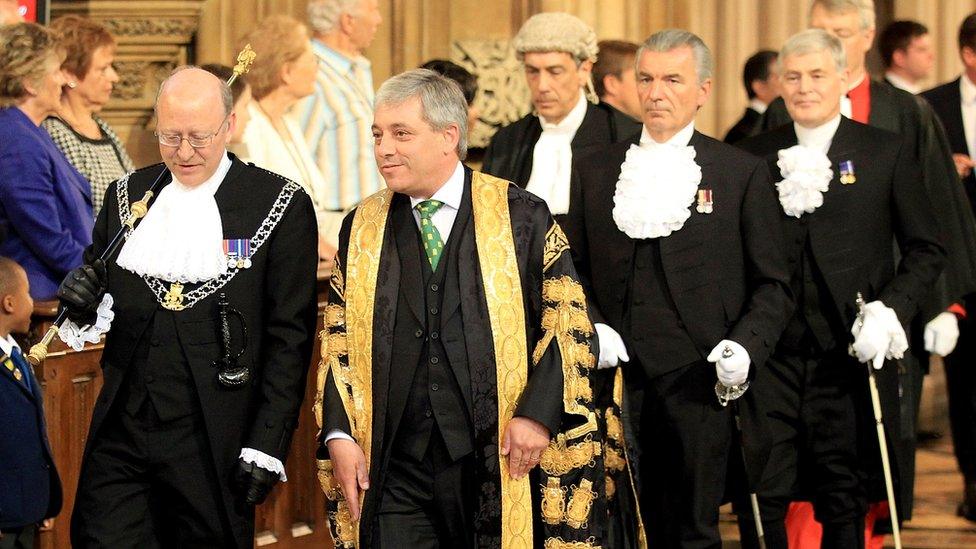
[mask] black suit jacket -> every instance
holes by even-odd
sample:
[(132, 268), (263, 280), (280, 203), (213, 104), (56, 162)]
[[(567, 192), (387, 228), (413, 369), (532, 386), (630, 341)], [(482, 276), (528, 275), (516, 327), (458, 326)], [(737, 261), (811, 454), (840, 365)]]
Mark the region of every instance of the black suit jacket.
[[(976, 151), (969, 151), (964, 128), (961, 105), (960, 79), (958, 78), (952, 81), (922, 93), (922, 97), (930, 104), (944, 127), (952, 153), (964, 154), (972, 157)], [(971, 172), (963, 181), (966, 192), (971, 204), (976, 208), (976, 176)]]
[(734, 144), (750, 136), (755, 134), (763, 115), (751, 108), (746, 108), (742, 118), (734, 125), (730, 129), (723, 140), (725, 143)]
[[(691, 215), (682, 229), (660, 239), (661, 257), (671, 296), (689, 335), (704, 356), (722, 339), (732, 339), (745, 347), (755, 365), (761, 365), (777, 341), (792, 310), (784, 248), (778, 236), (779, 216), (766, 165), (759, 159), (695, 131), (690, 142), (702, 171), (701, 189), (713, 189), (714, 211), (709, 214), (698, 213), (690, 204)], [(576, 267), (586, 287), (593, 318), (620, 331), (636, 242), (618, 229), (612, 217), (614, 191), (626, 152), (639, 138), (597, 149), (575, 161), (571, 204), (564, 228), (572, 248)]]
[[(482, 172), (511, 181), (523, 188), (527, 185), (532, 171), (534, 147), (543, 131), (537, 115), (529, 114), (521, 119), (500, 129), (493, 137), (486, 151)], [(588, 102), (585, 117), (571, 144), (574, 157), (591, 147), (619, 142), (640, 134), (641, 124), (606, 103), (593, 104)]]
[[(944, 130), (926, 101), (887, 83), (872, 80), (870, 84), (871, 109), (868, 125), (898, 134), (903, 142), (903, 149), (915, 158), (915, 163), (921, 167), (919, 179), (932, 204), (938, 206), (937, 235), (945, 247), (949, 258), (944, 275), (934, 284), (928, 296), (922, 299), (919, 322), (925, 323), (964, 296), (976, 290), (976, 223), (970, 210), (961, 206), (966, 203), (965, 194), (960, 190), (946, 135), (947, 126)], [(766, 131), (792, 122), (781, 97), (774, 102), (763, 116), (762, 130)], [(912, 352), (924, 352), (920, 341), (916, 341)], [(920, 335), (920, 325), (915, 331)]]
[[(226, 506), (234, 505), (228, 482), (242, 447), (249, 447), (285, 461), (305, 391), (316, 321), (317, 233), (314, 210), (309, 196), (300, 189), (295, 192), (276, 227), (252, 259), (252, 267), (240, 271), (217, 292), (176, 314), (178, 336), (193, 379)], [(108, 292), (113, 295), (115, 317), (106, 341), (102, 362), (104, 384), (94, 408), (87, 451), (109, 413), (119, 413), (120, 407), (112, 406), (125, 377), (138, 343), (161, 306), (143, 278), (122, 268), (113, 260), (108, 263)], [(231, 155), (232, 165), (215, 195), (225, 239), (252, 238), (266, 217), (287, 180), (275, 174), (242, 162)], [(239, 388), (229, 390), (218, 383), (213, 361), (221, 357), (220, 334), (215, 305), (219, 291), (226, 293), (230, 306), (241, 312), (246, 322), (248, 344), (239, 364), (251, 367), (251, 382)], [(96, 259), (121, 226), (116, 183), (111, 184), (105, 196), (105, 204), (96, 220), (92, 245), (85, 253), (86, 264)], [(128, 196), (130, 203), (141, 198), (163, 166), (154, 165), (135, 172), (128, 179)]]
[[(796, 267), (805, 244), (807, 231), (815, 260), (830, 290), (830, 298), (837, 312), (846, 323), (842, 331), (846, 331), (853, 322), (857, 312), (854, 303), (857, 292), (861, 292), (867, 302), (880, 300), (893, 309), (904, 325), (910, 320), (944, 267), (945, 252), (938, 238), (934, 213), (923, 188), (916, 184), (920, 170), (899, 136), (843, 118), (827, 153), (835, 172), (822, 206), (798, 219), (781, 212), (791, 266)], [(777, 179), (782, 179), (777, 166), (777, 152), (798, 144), (792, 122), (771, 132), (740, 142), (743, 149), (766, 158)], [(838, 165), (844, 161), (852, 161), (857, 182), (849, 185), (840, 184)], [(897, 270), (891, 248), (892, 238), (897, 239), (901, 253), (901, 260)]]
[[(918, 184), (919, 170), (913, 154), (897, 135), (843, 118), (827, 153), (835, 173), (821, 207), (799, 219), (782, 214), (790, 262), (795, 271), (808, 237), (817, 266), (829, 289), (829, 295), (823, 296), (835, 309), (845, 325), (833, 327), (835, 333), (848, 333), (856, 315), (855, 297), (860, 291), (866, 301), (880, 300), (894, 310), (904, 325), (910, 321), (929, 294), (944, 265), (945, 255), (937, 235), (938, 225), (924, 188)], [(893, 473), (900, 487), (895, 490), (901, 496), (900, 509), (908, 509), (912, 479), (913, 433), (902, 433), (899, 369), (890, 364), (877, 373), (885, 427), (891, 452)], [(775, 130), (739, 143), (744, 149), (765, 157), (780, 180), (776, 165), (777, 151), (798, 144), (791, 122)], [(856, 182), (847, 186), (840, 183), (838, 164), (847, 160), (853, 161)], [(871, 464), (878, 458), (876, 445), (864, 454)], [(902, 256), (897, 263), (891, 248), (894, 239)], [(758, 394), (762, 395), (763, 385), (757, 383)]]

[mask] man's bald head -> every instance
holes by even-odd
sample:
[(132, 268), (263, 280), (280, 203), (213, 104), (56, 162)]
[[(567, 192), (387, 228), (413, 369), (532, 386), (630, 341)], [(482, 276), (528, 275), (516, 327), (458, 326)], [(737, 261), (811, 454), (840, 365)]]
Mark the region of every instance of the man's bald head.
[(182, 66), (174, 70), (161, 84), (156, 97), (155, 106), (156, 110), (165, 95), (172, 95), (172, 100), (185, 103), (197, 100), (212, 104), (215, 100), (223, 105), (225, 117), (233, 110), (233, 97), (230, 86), (210, 72), (195, 66)]
[(220, 163), (226, 154), (226, 145), (235, 127), (232, 96), (229, 87), (213, 74), (196, 67), (188, 67), (176, 70), (161, 84), (155, 107), (157, 120), (157, 134), (160, 140), (160, 155), (177, 180), (184, 185), (193, 187), (203, 183), (216, 173)]

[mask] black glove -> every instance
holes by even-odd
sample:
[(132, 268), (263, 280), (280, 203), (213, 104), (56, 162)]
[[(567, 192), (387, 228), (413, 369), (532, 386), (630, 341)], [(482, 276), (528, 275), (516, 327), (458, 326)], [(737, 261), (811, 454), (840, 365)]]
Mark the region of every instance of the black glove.
[(239, 490), (238, 494), (245, 504), (253, 506), (263, 502), (279, 479), (279, 475), (243, 459), (239, 459), (235, 475), (235, 481)]
[(90, 265), (84, 265), (69, 272), (59, 287), (57, 295), (68, 314), (68, 318), (77, 323), (84, 324), (89, 324), (94, 321), (97, 308), (101, 301), (107, 289), (107, 280), (106, 267), (103, 260), (98, 259)]

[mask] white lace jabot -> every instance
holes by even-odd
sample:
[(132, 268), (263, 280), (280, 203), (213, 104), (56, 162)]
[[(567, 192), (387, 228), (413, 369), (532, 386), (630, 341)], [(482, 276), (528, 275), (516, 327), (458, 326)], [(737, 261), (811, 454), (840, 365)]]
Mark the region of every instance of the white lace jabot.
[(696, 152), (688, 143), (694, 131), (693, 122), (665, 143), (658, 143), (651, 139), (645, 128), (640, 141), (640, 146), (632, 145), (627, 152), (616, 187), (614, 199), (613, 218), (618, 228), (630, 237), (636, 239), (665, 237), (682, 228), (691, 213), (689, 208), (695, 199), (702, 175), (700, 166), (695, 162)]
[(231, 167), (231, 162), (226, 153), (216, 172), (210, 179), (195, 187), (187, 187), (175, 179), (161, 191), (146, 215), (127, 240), (118, 257), (118, 266), (141, 276), (148, 276), (172, 282), (195, 283), (214, 278), (226, 272), (227, 264), (223, 249), (223, 233), (222, 222), (214, 195)]

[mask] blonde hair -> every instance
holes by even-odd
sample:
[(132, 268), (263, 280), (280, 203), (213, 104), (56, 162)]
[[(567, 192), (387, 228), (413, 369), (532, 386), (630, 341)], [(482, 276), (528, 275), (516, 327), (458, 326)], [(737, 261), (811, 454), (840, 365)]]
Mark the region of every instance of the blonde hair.
[(276, 15), (265, 19), (241, 40), (241, 48), (246, 43), (250, 43), (257, 56), (255, 62), (246, 76), (247, 83), (251, 86), (252, 94), (255, 99), (260, 99), (266, 96), (283, 84), (281, 77), (281, 70), (284, 65), (298, 59), (310, 46), (310, 39), (306, 26), (290, 16)]
[(58, 33), (34, 23), (19, 23), (0, 28), (0, 108), (17, 104), (28, 94), (27, 86), (39, 83), (48, 72), (47, 62), (51, 59), (56, 59), (60, 67), (65, 52), (59, 44)]

